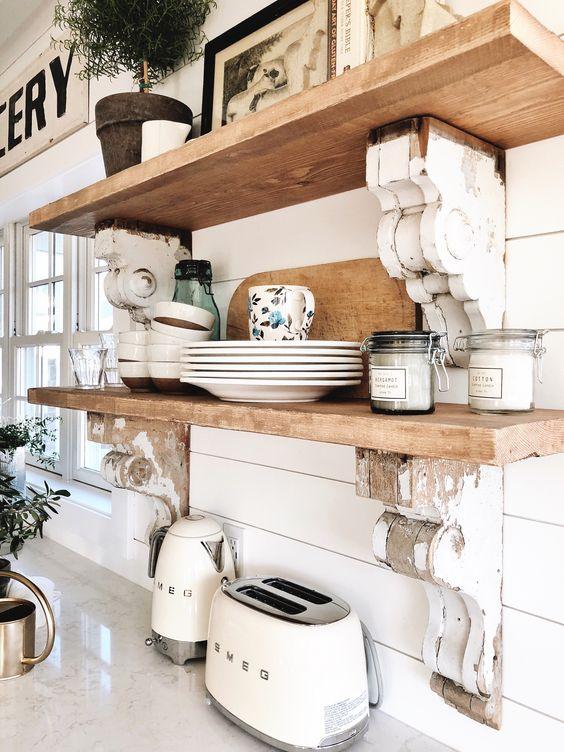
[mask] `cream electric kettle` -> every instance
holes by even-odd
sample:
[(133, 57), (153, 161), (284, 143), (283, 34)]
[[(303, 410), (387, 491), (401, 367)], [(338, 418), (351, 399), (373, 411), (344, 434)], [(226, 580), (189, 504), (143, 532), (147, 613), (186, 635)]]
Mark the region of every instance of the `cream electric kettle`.
[(44, 648), (40, 655), (35, 656), (35, 615), (36, 607), (33, 602), (20, 598), (0, 597), (0, 680), (21, 676), (48, 657), (53, 647), (55, 634), (55, 623), (52, 608), (40, 589), (22, 575), (16, 572), (0, 571), (0, 579), (14, 579), (25, 585), (39, 601), (45, 613), (47, 628), (47, 640)]
[(150, 542), (149, 565), (148, 577), (154, 577), (151, 626), (153, 635), (145, 641), (147, 645), (152, 645), (178, 665), (184, 664), (187, 660), (206, 656), (206, 649), (209, 617), (213, 596), (224, 579), (233, 579), (235, 575), (231, 551), (219, 524), (210, 517), (195, 514), (180, 519), (170, 526), (161, 527), (152, 534)]

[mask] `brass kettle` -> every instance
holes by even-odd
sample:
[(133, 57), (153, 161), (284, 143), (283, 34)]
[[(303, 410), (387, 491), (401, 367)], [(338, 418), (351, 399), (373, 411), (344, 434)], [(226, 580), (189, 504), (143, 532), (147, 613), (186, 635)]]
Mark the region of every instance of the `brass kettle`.
[(12, 598), (8, 597), (0, 598), (0, 680), (21, 676), (29, 671), (37, 664), (45, 660), (49, 655), (53, 647), (55, 635), (55, 624), (53, 612), (51, 606), (41, 590), (33, 583), (21, 574), (11, 571), (0, 571), (0, 578), (14, 579), (22, 583), (33, 593), (40, 603), (45, 613), (47, 628), (47, 641), (44, 649), (39, 655), (35, 657), (35, 617), (36, 607), (33, 602), (20, 598)]

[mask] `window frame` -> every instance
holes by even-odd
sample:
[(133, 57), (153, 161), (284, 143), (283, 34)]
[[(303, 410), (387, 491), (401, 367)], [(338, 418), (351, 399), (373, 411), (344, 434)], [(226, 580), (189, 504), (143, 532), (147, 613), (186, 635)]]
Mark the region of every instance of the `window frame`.
[[(99, 330), (91, 330), (95, 322), (95, 285), (97, 275), (107, 269), (106, 265), (96, 266), (93, 240), (63, 235), (63, 275), (55, 275), (54, 247), (55, 234), (49, 232), (50, 264), (49, 272), (54, 274), (44, 280), (30, 280), (30, 239), (38, 231), (31, 230), (25, 222), (6, 226), (3, 233), (0, 227), (0, 244), (4, 240), (4, 335), (0, 339), (3, 356), (2, 361), (3, 388), (1, 414), (5, 416), (17, 415), (16, 405), (25, 401), (18, 393), (19, 355), (20, 348), (53, 345), (59, 346), (59, 372), (61, 385), (75, 383), (68, 353), (68, 347), (99, 343)], [(85, 413), (61, 409), (59, 459), (52, 472), (68, 483), (82, 483), (109, 494), (111, 487), (99, 473), (83, 466), (85, 439)], [(29, 290), (34, 286), (47, 283), (53, 285), (58, 281), (63, 281), (64, 287), (63, 297), (62, 332), (44, 331), (29, 335)], [(27, 462), (34, 470), (43, 468), (28, 455)], [(49, 301), (54, 298), (54, 288)]]

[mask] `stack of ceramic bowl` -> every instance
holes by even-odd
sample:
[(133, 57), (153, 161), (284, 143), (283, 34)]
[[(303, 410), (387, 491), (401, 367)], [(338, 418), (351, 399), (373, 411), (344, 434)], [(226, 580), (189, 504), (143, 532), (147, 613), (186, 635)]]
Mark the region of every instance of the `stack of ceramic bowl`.
[(121, 332), (118, 336), (117, 356), (118, 360), (118, 371), (123, 383), (133, 391), (151, 391), (153, 387), (149, 373), (148, 354), (149, 332), (144, 331), (131, 331)]
[(215, 317), (205, 309), (176, 302), (162, 302), (156, 304), (149, 334), (148, 359), (148, 372), (156, 389), (163, 392), (178, 393), (194, 391), (190, 386), (180, 381), (182, 369), (180, 361), (183, 346), (193, 343), (203, 344), (211, 339)]
[(325, 341), (308, 340), (304, 341), (228, 341), (186, 344), (182, 349), (182, 382), (202, 388), (221, 399), (229, 401), (276, 402), (306, 402), (318, 400), (337, 388), (345, 386), (354, 386), (361, 383), (363, 366), (359, 342)]

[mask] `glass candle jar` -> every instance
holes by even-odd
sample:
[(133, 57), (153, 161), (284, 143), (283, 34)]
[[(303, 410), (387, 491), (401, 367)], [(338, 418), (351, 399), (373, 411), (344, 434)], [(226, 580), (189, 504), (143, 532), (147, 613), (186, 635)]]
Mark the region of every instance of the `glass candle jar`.
[(480, 413), (501, 413), (530, 411), (534, 409), (534, 396), (535, 364), (538, 380), (542, 381), (542, 356), (546, 351), (541, 341), (546, 330), (514, 329), (494, 329), (457, 338), (454, 345), (456, 350), (469, 352), (468, 385), (468, 403), (471, 410)]
[(434, 399), (435, 382), (441, 391), (448, 391), (448, 375), (445, 367), (446, 351), (441, 344), (441, 339), (445, 334), (432, 331), (388, 331), (374, 333), (364, 341), (361, 350), (369, 352), (369, 373), (371, 408), (374, 413), (395, 414), (423, 414), (433, 412), (435, 408)]

